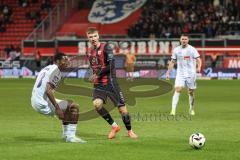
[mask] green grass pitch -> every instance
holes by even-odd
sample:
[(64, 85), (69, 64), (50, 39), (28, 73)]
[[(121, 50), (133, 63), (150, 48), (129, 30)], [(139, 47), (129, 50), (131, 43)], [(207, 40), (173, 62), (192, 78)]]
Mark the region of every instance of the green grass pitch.
[[(57, 119), (46, 117), (37, 113), (31, 108), (30, 101), (31, 92), (34, 80), (28, 79), (0, 79), (0, 144), (0, 160), (62, 160), (66, 159), (77, 160), (83, 160), (87, 159), (98, 160), (111, 160), (115, 159), (138, 160), (144, 160), (148, 159), (155, 160), (159, 159), (164, 160), (190, 160), (194, 159), (209, 160), (233, 160), (240, 159), (239, 151), (240, 143), (240, 81), (236, 80), (231, 81), (225, 80), (198, 81), (198, 88), (196, 92), (196, 101), (195, 110), (196, 114), (193, 118), (188, 117), (188, 97), (185, 90), (181, 95), (177, 111), (179, 117), (176, 119), (172, 119), (167, 116), (170, 110), (171, 102), (173, 91), (158, 97), (146, 98), (137, 98), (135, 105), (127, 107), (134, 118), (132, 124), (135, 132), (139, 135), (139, 140), (128, 139), (124, 126), (116, 109), (111, 112), (112, 115), (122, 128), (116, 138), (112, 140), (107, 140), (107, 135), (110, 129), (106, 122), (101, 118), (80, 122), (78, 126), (77, 135), (88, 141), (86, 144), (74, 144), (64, 143), (61, 137), (62, 132), (61, 128), (61, 124)], [(204, 134), (206, 138), (206, 146), (200, 150), (195, 150), (190, 147), (188, 143), (189, 136), (195, 132), (200, 132)], [(86, 111), (92, 109), (91, 97), (86, 97), (58, 94), (55, 95), (60, 98), (71, 98), (81, 105), (80, 111)], [(70, 83), (81, 84), (80, 80), (69, 80)], [(148, 85), (144, 87), (139, 90), (147, 89)]]

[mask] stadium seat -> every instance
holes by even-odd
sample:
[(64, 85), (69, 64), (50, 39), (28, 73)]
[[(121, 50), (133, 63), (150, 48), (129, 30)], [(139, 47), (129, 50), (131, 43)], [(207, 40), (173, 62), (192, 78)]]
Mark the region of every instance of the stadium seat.
[[(4, 0), (4, 2), (3, 3), (8, 5), (11, 9), (13, 13), (12, 12), (13, 23), (9, 23), (5, 25), (6, 27), (6, 31), (2, 33), (0, 33), (0, 59), (5, 59), (5, 55), (4, 50), (7, 45), (12, 45), (19, 46), (21, 45), (21, 41), (27, 37), (33, 30), (34, 29), (35, 21), (33, 20), (27, 20), (26, 15), (27, 11), (39, 11), (41, 8), (41, 1), (36, 2), (38, 3), (31, 4), (25, 8), (21, 7), (17, 2), (16, 4), (16, 0)], [(41, 17), (42, 19), (47, 16), (47, 12), (43, 11), (41, 11)], [(59, 0), (52, 0), (51, 2), (53, 6), (57, 4)]]

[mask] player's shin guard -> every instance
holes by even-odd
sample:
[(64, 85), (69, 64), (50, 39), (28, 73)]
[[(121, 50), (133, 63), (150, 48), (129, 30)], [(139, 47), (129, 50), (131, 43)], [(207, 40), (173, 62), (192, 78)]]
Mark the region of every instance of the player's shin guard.
[(103, 119), (105, 119), (111, 126), (114, 122), (114, 121), (108, 111), (103, 107), (99, 108), (101, 109), (96, 109), (96, 111), (97, 111), (99, 115), (101, 115)]
[(122, 119), (124, 123), (127, 130), (131, 130), (131, 119), (128, 113), (126, 114), (122, 114)]

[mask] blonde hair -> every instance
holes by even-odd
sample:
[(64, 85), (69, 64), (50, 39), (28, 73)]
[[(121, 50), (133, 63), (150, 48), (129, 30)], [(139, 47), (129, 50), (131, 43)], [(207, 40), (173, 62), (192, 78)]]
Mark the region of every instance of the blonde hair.
[(99, 31), (97, 29), (96, 27), (88, 27), (88, 30), (87, 28), (86, 34), (92, 34)]

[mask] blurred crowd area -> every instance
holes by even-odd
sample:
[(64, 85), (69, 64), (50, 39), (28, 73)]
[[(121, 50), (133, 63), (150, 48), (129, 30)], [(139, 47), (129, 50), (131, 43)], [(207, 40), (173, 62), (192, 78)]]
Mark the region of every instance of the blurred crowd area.
[(211, 38), (220, 35), (240, 35), (240, 0), (204, 0), (200, 1), (196, 0), (150, 0), (143, 8), (142, 13), (140, 19), (132, 26), (128, 29), (128, 33), (129, 37), (142, 38), (156, 37), (167, 38), (174, 38), (179, 37), (182, 33), (195, 34), (205, 34), (205, 36)]
[[(29, 22), (33, 24), (33, 27), (37, 27), (41, 22), (44, 17), (44, 14), (50, 12), (53, 7), (52, 4), (51, 0), (16, 0), (16, 4), (10, 3), (8, 1), (4, 0), (0, 0), (0, 33), (3, 33), (12, 32), (14, 31), (10, 31), (10, 27), (15, 28), (20, 21), (18, 20), (23, 20), (25, 21), (20, 24), (26, 23), (26, 21), (31, 21)], [(18, 60), (21, 54), (21, 50), (20, 45), (12, 44), (8, 45), (7, 44), (3, 50), (3, 52), (5, 55), (6, 60)], [(19, 8), (22, 8), (24, 12), (23, 11), (24, 15), (18, 15), (19, 11)]]
[[(19, 6), (20, 7), (24, 8), (26, 12), (25, 17), (26, 19), (30, 20), (35, 21), (35, 23), (34, 27), (38, 27), (37, 26), (41, 21), (42, 20), (41, 13), (44, 11), (50, 11), (52, 7), (51, 0), (16, 0), (16, 2)], [(1, 33), (5, 32), (7, 28), (7, 24), (14, 24), (14, 14), (15, 14), (12, 7), (6, 2), (4, 0), (0, 0), (0, 31)], [(40, 6), (39, 10), (35, 10), (30, 7), (31, 6), (37, 3), (41, 3), (41, 8)]]
[(5, 4), (3, 0), (1, 0), (0, 3), (0, 32), (4, 32), (6, 31), (6, 27), (4, 27), (8, 24), (13, 23), (13, 15), (12, 17), (13, 13), (12, 8), (10, 7), (6, 4)]

